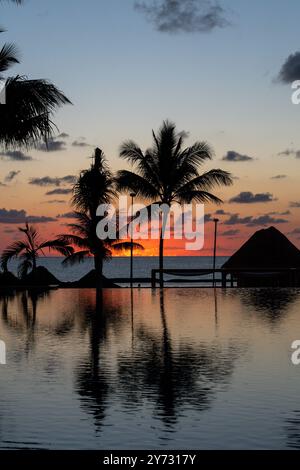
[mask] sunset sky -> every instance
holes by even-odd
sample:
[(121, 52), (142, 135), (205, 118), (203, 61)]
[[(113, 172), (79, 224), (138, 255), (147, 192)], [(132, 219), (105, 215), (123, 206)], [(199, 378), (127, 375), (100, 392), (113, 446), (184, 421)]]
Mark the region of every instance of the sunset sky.
[[(209, 0), (184, 1), (158, 0), (156, 5), (164, 4), (165, 10), (158, 10), (152, 1), (116, 0), (27, 0), (22, 7), (1, 3), (1, 24), (7, 31), (1, 35), (2, 42), (15, 42), (20, 49), (21, 63), (10, 70), (10, 75), (26, 75), (30, 78), (47, 78), (63, 90), (73, 103), (60, 111), (54, 118), (59, 130), (48, 151), (42, 149), (7, 152), (2, 148), (0, 182), (0, 251), (14, 239), (17, 227), (31, 215), (45, 237), (64, 232), (70, 219), (63, 216), (71, 211), (69, 204), (71, 178), (89, 166), (94, 147), (102, 147), (113, 170), (124, 168), (124, 162), (117, 157), (120, 143), (129, 138), (134, 139), (143, 149), (151, 145), (151, 129), (157, 129), (167, 117), (175, 122), (179, 130), (188, 132), (187, 146), (198, 140), (207, 140), (215, 149), (215, 158), (204, 170), (221, 167), (235, 176), (233, 187), (215, 191), (225, 201), (221, 207), (207, 206), (206, 241), (205, 248), (201, 253), (189, 252), (185, 255), (211, 254), (213, 225), (210, 220), (218, 210), (220, 223), (219, 254), (229, 255), (256, 230), (273, 225), (283, 231), (300, 249), (300, 191), (299, 186), (300, 146), (300, 107), (291, 103), (291, 82), (300, 78), (300, 54), (299, 29), (300, 3), (296, 0), (220, 0), (217, 4)], [(166, 255), (184, 254), (181, 245), (174, 241), (169, 243)], [(157, 255), (157, 242), (147, 244), (146, 254)]]

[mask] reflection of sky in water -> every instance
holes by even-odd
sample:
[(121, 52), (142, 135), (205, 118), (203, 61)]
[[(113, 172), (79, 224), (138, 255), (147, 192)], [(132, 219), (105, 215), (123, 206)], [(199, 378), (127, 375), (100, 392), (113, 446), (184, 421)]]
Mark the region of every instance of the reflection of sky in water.
[(0, 444), (2, 448), (186, 448), (283, 448), (300, 446), (300, 427), (298, 399), (300, 369), (290, 363), (292, 341), (300, 338), (299, 319), (300, 290), (219, 290), (215, 297), (213, 289), (166, 289), (162, 294), (159, 290), (105, 290), (103, 298), (92, 290), (71, 290), (1, 296), (0, 301), (0, 338), (6, 341), (8, 365), (0, 368)]

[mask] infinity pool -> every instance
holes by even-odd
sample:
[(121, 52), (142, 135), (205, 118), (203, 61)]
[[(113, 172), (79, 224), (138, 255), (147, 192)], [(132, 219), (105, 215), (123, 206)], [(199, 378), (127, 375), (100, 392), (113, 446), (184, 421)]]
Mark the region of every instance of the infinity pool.
[(177, 288), (162, 291), (121, 289), (104, 291), (102, 296), (93, 290), (59, 290), (47, 292), (0, 293), (0, 339), (6, 343), (7, 365), (0, 365), (0, 448), (7, 449), (269, 449), (300, 448), (300, 368), (291, 363), (291, 343), (300, 338), (300, 290), (277, 289), (227, 290)]

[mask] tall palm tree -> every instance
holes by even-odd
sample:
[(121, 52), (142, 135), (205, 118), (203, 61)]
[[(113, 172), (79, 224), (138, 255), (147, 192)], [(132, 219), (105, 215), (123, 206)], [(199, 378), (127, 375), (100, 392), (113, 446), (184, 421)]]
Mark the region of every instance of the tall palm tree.
[(64, 256), (70, 256), (73, 252), (73, 248), (64, 241), (60, 239), (45, 241), (41, 241), (37, 230), (26, 222), (25, 228), (19, 228), (19, 231), (25, 235), (24, 239), (15, 242), (11, 245), (2, 253), (1, 260), (1, 266), (3, 270), (7, 272), (8, 268), (8, 262), (17, 257), (21, 260), (19, 266), (19, 276), (22, 278), (27, 274), (29, 270), (35, 271), (37, 267), (37, 261), (41, 253), (44, 254), (44, 250), (55, 251)]
[[(5, 79), (3, 75), (12, 65), (19, 63), (18, 50), (14, 44), (5, 44), (0, 51), (0, 81), (4, 85), (6, 97), (6, 104), (0, 108), (0, 145), (13, 148), (20, 147), (30, 147), (34, 146), (42, 140), (47, 142), (54, 132), (56, 128), (52, 120), (52, 114), (61, 106), (67, 104), (71, 104), (70, 100), (57, 88), (53, 84), (46, 80), (41, 79), (35, 80), (31, 80), (21, 76)], [(17, 4), (23, 3), (23, 0), (10, 0)]]
[[(71, 254), (65, 260), (63, 265), (73, 264), (81, 262), (87, 257), (92, 256), (94, 259), (94, 267), (99, 279), (99, 284), (101, 287), (103, 276), (103, 262), (112, 256), (112, 250), (117, 251), (127, 251), (131, 246), (131, 242), (119, 242), (115, 239), (100, 240), (97, 236), (96, 229), (101, 217), (97, 216), (97, 210), (100, 204), (110, 204), (116, 195), (114, 177), (107, 164), (104, 153), (101, 149), (96, 148), (92, 165), (88, 170), (84, 170), (81, 174), (73, 189), (72, 205), (78, 210), (73, 215), (77, 219), (76, 223), (68, 225), (73, 233), (60, 235), (61, 240), (76, 246), (81, 250)], [(133, 248), (144, 249), (141, 245), (137, 244), (133, 244)]]
[[(213, 149), (205, 142), (195, 142), (191, 147), (183, 148), (185, 134), (176, 132), (176, 126), (172, 122), (164, 121), (157, 135), (153, 130), (153, 144), (151, 148), (143, 152), (137, 144), (131, 140), (124, 142), (120, 150), (120, 157), (128, 161), (134, 166), (136, 171), (122, 170), (118, 172), (117, 181), (117, 187), (119, 191), (133, 192), (137, 195), (153, 202), (169, 205), (176, 202), (180, 204), (195, 202), (220, 204), (222, 200), (210, 192), (217, 186), (227, 186), (232, 184), (231, 174), (220, 169), (213, 169), (202, 174), (198, 173), (200, 166), (213, 157)], [(164, 266), (164, 222), (160, 231), (159, 254), (159, 267), (161, 271), (160, 280), (163, 281), (162, 271)]]

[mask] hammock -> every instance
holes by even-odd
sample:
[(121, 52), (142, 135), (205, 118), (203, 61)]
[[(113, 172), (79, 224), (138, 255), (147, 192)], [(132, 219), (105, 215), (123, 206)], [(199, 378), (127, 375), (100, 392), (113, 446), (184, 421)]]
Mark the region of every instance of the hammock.
[(213, 274), (213, 270), (208, 270), (210, 269), (206, 270), (202, 270), (198, 272), (194, 271), (196, 270), (191, 271), (185, 270), (179, 271), (181, 270), (164, 270), (163, 273), (169, 275), (174, 275), (190, 277), (201, 276), (209, 274)]

